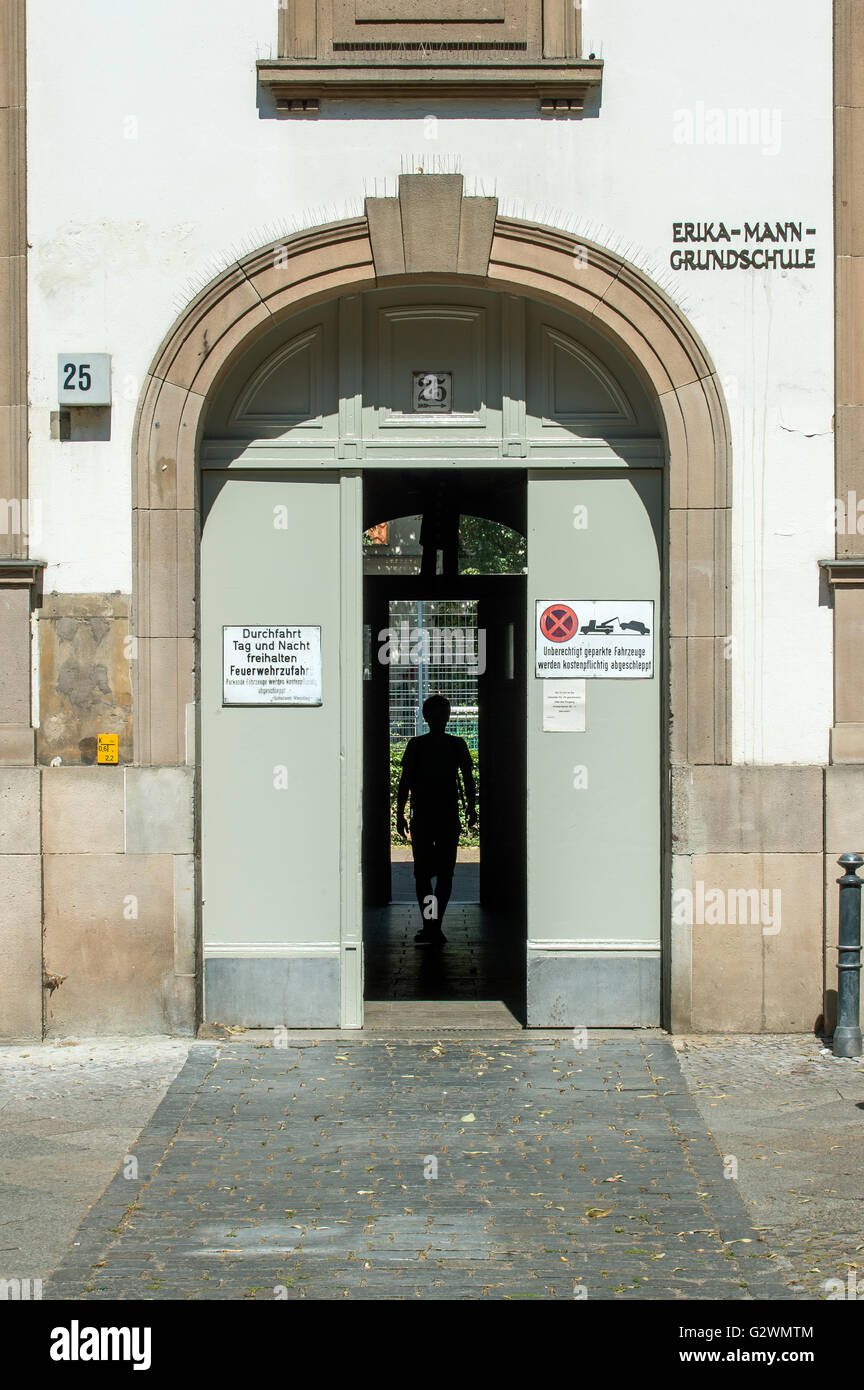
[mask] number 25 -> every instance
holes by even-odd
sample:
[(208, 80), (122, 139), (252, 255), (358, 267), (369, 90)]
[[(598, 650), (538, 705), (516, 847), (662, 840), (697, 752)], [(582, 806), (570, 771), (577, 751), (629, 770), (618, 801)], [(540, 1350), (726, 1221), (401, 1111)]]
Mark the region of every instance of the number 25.
[(77, 389), (84, 391), (89, 391), (92, 385), (91, 370), (91, 363), (81, 363), (76, 367), (76, 363), (65, 363), (63, 369), (66, 374), (64, 385), (65, 390), (76, 390), (75, 379), (77, 369), (78, 381)]

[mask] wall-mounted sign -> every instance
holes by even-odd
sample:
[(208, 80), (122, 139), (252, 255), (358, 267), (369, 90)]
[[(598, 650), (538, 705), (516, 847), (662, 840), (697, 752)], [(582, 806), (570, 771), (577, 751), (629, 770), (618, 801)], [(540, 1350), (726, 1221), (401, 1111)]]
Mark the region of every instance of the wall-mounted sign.
[(223, 626), (223, 706), (313, 706), (322, 704), (321, 626)]
[(568, 732), (584, 732), (586, 728), (586, 679), (567, 680), (563, 679), (545, 680), (543, 687), (543, 731)]
[(118, 765), (119, 757), (119, 736), (115, 734), (98, 734), (97, 739), (97, 764), (110, 765)]
[(535, 629), (536, 677), (551, 679), (572, 675), (589, 678), (624, 679), (652, 678), (654, 671), (654, 602), (645, 600), (606, 600), (537, 600)]
[(450, 413), (452, 409), (452, 372), (442, 371), (413, 371), (413, 408), (415, 412), (430, 413)]
[(111, 355), (102, 353), (69, 353), (58, 355), (58, 404), (69, 406), (109, 406), (111, 402)]

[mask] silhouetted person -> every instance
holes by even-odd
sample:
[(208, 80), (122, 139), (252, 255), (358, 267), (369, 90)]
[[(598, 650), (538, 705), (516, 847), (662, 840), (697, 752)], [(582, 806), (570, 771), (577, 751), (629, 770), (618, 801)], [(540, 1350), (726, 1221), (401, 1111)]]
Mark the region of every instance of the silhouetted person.
[[(445, 732), (451, 709), (449, 701), (442, 695), (433, 695), (424, 702), (422, 712), (430, 733), (410, 739), (404, 752), (397, 801), (397, 832), (406, 839), (405, 805), (410, 795), (411, 807), (410, 838), (413, 852), (416, 893), (424, 925), (413, 939), (419, 944), (440, 944), (446, 941), (440, 925), (450, 898), (460, 832), (460, 773), (464, 783), (469, 826), (477, 825), (476, 794), (471, 755), (465, 740)], [(434, 893), (432, 886), (433, 876), (436, 880)]]

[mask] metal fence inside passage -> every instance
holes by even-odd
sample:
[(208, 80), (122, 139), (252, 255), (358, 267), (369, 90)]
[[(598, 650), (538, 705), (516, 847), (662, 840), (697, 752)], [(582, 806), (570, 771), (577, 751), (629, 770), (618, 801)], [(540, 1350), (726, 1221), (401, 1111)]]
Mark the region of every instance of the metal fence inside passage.
[(477, 683), (478, 645), (476, 601), (420, 601), (392, 601), (389, 606), (390, 633), (389, 670), (390, 681), (389, 708), (391, 746), (403, 744), (411, 737), (428, 731), (421, 712), (423, 702), (429, 695), (440, 693), (450, 701), (452, 713), (447, 732), (463, 737), (473, 750), (477, 750)]

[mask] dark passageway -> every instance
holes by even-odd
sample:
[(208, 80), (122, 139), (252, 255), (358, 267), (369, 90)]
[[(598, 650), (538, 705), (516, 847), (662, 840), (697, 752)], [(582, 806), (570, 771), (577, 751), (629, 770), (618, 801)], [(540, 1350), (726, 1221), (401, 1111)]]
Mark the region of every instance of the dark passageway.
[(392, 864), (393, 898), (390, 904), (365, 910), (366, 1000), (371, 1003), (389, 1001), (501, 1001), (516, 1018), (521, 1018), (523, 949), (519, 933), (501, 911), (481, 907), (479, 861), (457, 863), (452, 897), (446, 915), (447, 946), (440, 951), (416, 947), (413, 938), (419, 924), (411, 862), (403, 860)]
[[(496, 1005), (524, 1021), (525, 917), (524, 593), (525, 589), (524, 476), (460, 473), (442, 482), (439, 475), (411, 476), (407, 492), (394, 475), (367, 475), (364, 523), (364, 619), (365, 627), (363, 844), (365, 999), (370, 1005), (397, 1002)], [(395, 834), (394, 791), (407, 739), (427, 732), (419, 711), (426, 694), (444, 693), (453, 707), (447, 733), (467, 739), (479, 784), (479, 831), (468, 834), (464, 807), (452, 896), (443, 921), (446, 943), (436, 948), (414, 942), (423, 922), (416, 899), (411, 846)]]

